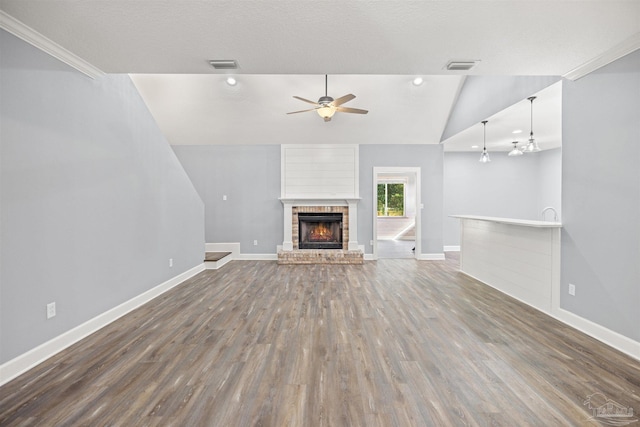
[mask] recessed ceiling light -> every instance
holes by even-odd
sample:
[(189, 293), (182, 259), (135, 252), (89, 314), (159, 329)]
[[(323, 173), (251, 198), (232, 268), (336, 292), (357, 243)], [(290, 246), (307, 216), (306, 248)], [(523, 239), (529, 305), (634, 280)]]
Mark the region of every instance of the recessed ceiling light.
[(209, 62), (212, 67), (216, 69), (237, 69), (238, 65), (236, 61), (234, 60), (210, 60)]
[(521, 129), (517, 129), (513, 131), (512, 134), (518, 134), (522, 133), (522, 130)]
[(422, 84), (423, 82), (423, 78), (419, 77), (415, 77), (417, 78), (414, 78), (412, 83), (413, 83), (414, 86), (418, 86)]
[(227, 77), (226, 82), (227, 84), (231, 86), (235, 86), (237, 83), (236, 79), (232, 77)]
[(472, 145), (471, 148), (475, 148), (473, 149), (478, 148), (480, 147), (477, 145)]

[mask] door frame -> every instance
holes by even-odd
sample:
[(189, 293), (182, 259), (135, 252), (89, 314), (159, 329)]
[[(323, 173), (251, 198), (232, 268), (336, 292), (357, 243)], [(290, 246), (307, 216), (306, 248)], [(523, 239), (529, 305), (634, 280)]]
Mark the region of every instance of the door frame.
[(421, 252), (421, 219), (423, 207), (421, 199), (421, 167), (373, 167), (373, 215), (372, 232), (373, 240), (372, 251), (373, 249), (372, 260), (378, 260), (377, 235), (377, 194), (378, 174), (385, 174), (394, 173), (401, 174), (415, 174), (416, 181), (415, 194), (416, 207), (415, 228), (415, 249), (414, 258), (419, 259)]

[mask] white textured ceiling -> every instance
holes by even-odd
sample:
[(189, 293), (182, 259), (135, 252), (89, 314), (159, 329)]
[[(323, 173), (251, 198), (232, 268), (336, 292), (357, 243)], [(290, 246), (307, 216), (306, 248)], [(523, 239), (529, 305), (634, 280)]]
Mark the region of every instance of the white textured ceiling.
[[(0, 9), (106, 73), (130, 73), (164, 133), (172, 144), (317, 142), (384, 143), (438, 143), (462, 74), (499, 75), (564, 75), (614, 48), (640, 31), (640, 0), (563, 1), (519, 0), (494, 1), (274, 0), (217, 1), (211, 0), (0, 0)], [(312, 113), (285, 116), (285, 112), (306, 108), (306, 104), (292, 98), (293, 94), (313, 100), (324, 94), (322, 75), (330, 74), (329, 94), (336, 97), (352, 92), (358, 97), (345, 106), (368, 109), (369, 115), (339, 114), (328, 124)], [(209, 59), (235, 59), (239, 63), (237, 87), (228, 87), (222, 81), (226, 72), (211, 69)], [(447, 72), (444, 67), (449, 60), (480, 60), (477, 66), (469, 73)], [(408, 82), (414, 75), (431, 76), (423, 86), (413, 87)]]
[(403, 76), (351, 75), (331, 75), (328, 79), (328, 93), (335, 98), (351, 93), (357, 97), (343, 106), (370, 110), (367, 115), (336, 113), (330, 122), (326, 122), (314, 111), (289, 115), (285, 113), (314, 107), (292, 97), (296, 95), (314, 101), (325, 94), (324, 75), (240, 75), (236, 86), (228, 86), (222, 75), (182, 75), (132, 75), (133, 80), (166, 137), (172, 145), (227, 144), (335, 143), (426, 143), (435, 144), (439, 143), (453, 102), (462, 80), (461, 76), (425, 76), (423, 85), (413, 86), (411, 77)]

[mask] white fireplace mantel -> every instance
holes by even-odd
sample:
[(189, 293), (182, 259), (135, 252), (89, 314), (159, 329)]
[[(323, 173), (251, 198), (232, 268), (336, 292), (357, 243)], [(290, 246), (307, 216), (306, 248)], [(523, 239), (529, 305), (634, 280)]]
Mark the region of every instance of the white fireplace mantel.
[(349, 221), (348, 250), (358, 250), (357, 233), (357, 204), (361, 198), (279, 198), (284, 206), (284, 239), (282, 247), (284, 251), (293, 251), (292, 223), (293, 217), (292, 211), (294, 206), (347, 206), (349, 213)]

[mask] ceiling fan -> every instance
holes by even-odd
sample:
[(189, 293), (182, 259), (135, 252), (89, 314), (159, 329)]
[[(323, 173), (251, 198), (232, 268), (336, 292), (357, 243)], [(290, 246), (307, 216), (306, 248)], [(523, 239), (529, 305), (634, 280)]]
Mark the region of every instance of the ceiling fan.
[(319, 98), (318, 103), (298, 96), (292, 96), (295, 98), (307, 103), (315, 105), (315, 108), (291, 112), (286, 114), (293, 114), (310, 111), (317, 111), (319, 115), (323, 118), (325, 122), (330, 121), (335, 112), (339, 112), (361, 114), (367, 114), (368, 110), (359, 109), (346, 107), (342, 107), (343, 104), (355, 98), (355, 95), (351, 94), (346, 95), (339, 98), (335, 99), (327, 95), (328, 78), (325, 74), (325, 95)]

